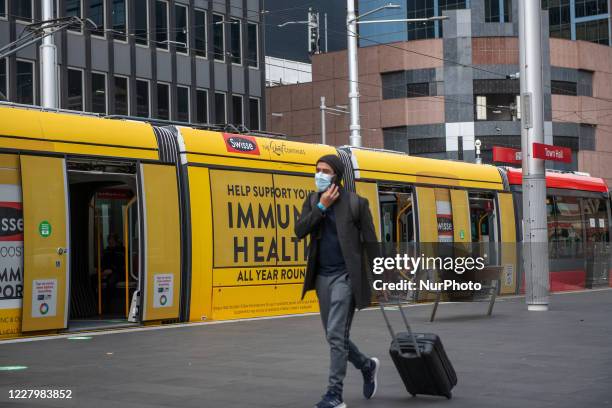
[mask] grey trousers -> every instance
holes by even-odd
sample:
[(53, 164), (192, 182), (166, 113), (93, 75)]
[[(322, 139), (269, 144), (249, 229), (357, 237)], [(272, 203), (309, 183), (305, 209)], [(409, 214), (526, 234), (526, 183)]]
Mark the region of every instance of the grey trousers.
[(316, 290), (319, 302), (321, 317), (327, 340), (330, 347), (330, 363), (328, 391), (341, 395), (343, 390), (343, 381), (345, 377), (347, 368), (347, 359), (360, 371), (368, 361), (368, 357), (361, 353), (357, 347), (349, 338), (350, 329), (355, 310), (355, 306), (348, 273), (330, 276), (318, 275), (316, 279)]

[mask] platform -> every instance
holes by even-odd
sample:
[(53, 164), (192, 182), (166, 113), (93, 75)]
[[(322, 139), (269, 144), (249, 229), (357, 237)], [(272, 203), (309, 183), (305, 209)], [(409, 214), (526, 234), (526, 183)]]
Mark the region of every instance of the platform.
[[(103, 407), (112, 408), (195, 407), (233, 408), (256, 407), (312, 407), (324, 391), (328, 364), (328, 353), (318, 315), (214, 324), (192, 325), (137, 331), (126, 330), (111, 334), (95, 335), (88, 339), (76, 340), (65, 337), (35, 341), (0, 344), (0, 366), (27, 365), (25, 370), (0, 372), (0, 407)], [(388, 355), (389, 336), (379, 310), (367, 310), (357, 313), (351, 337), (363, 351), (381, 358), (380, 387), (375, 399), (367, 401), (361, 397), (361, 374), (350, 367), (345, 386), (345, 401), (350, 408), (441, 407), (546, 408), (604, 407), (612, 405), (612, 289), (552, 295), (550, 312), (527, 312), (523, 298), (500, 298), (491, 317), (484, 316), (482, 303), (441, 304), (435, 322), (429, 323), (431, 305), (410, 306), (408, 312), (415, 331), (430, 331), (440, 334), (458, 374), (459, 382), (453, 392), (453, 400), (423, 396), (412, 398), (406, 392)], [(9, 389), (71, 389), (72, 400), (8, 400)], [(399, 313), (395, 310), (391, 315), (399, 323)]]

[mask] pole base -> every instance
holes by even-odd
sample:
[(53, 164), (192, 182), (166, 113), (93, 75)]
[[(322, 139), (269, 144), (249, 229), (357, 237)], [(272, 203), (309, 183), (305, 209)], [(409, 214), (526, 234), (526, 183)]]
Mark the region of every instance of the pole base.
[(548, 311), (548, 305), (544, 304), (532, 304), (528, 305), (528, 311)]

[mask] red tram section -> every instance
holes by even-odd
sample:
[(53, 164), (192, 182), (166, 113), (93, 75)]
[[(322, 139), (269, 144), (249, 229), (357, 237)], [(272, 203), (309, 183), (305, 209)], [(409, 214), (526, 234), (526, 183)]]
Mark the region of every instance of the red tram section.
[[(546, 176), (547, 196), (546, 200), (547, 208), (548, 244), (550, 275), (550, 288), (552, 292), (567, 291), (598, 287), (612, 286), (612, 268), (610, 256), (610, 195), (608, 187), (603, 179), (579, 173), (547, 171)], [(522, 219), (522, 170), (514, 168), (505, 168), (508, 184), (514, 196), (516, 219)], [(522, 240), (522, 225), (517, 225), (517, 235)], [(524, 274), (522, 274), (521, 292), (524, 293)]]

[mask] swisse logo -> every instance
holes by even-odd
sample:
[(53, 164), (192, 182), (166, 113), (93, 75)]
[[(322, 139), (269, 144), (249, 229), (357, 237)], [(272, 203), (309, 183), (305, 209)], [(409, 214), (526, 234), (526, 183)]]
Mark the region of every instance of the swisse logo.
[(20, 207), (19, 203), (0, 203), (0, 239), (4, 239), (11, 238), (15, 240), (21, 240), (23, 232), (23, 221), (22, 210)]
[(241, 136), (229, 134), (223, 134), (228, 152), (258, 155), (260, 154), (256, 139), (250, 136)]
[(249, 152), (254, 151), (257, 147), (255, 144), (248, 140), (238, 137), (229, 137), (228, 141), (230, 145), (233, 149), (238, 150), (244, 152)]

